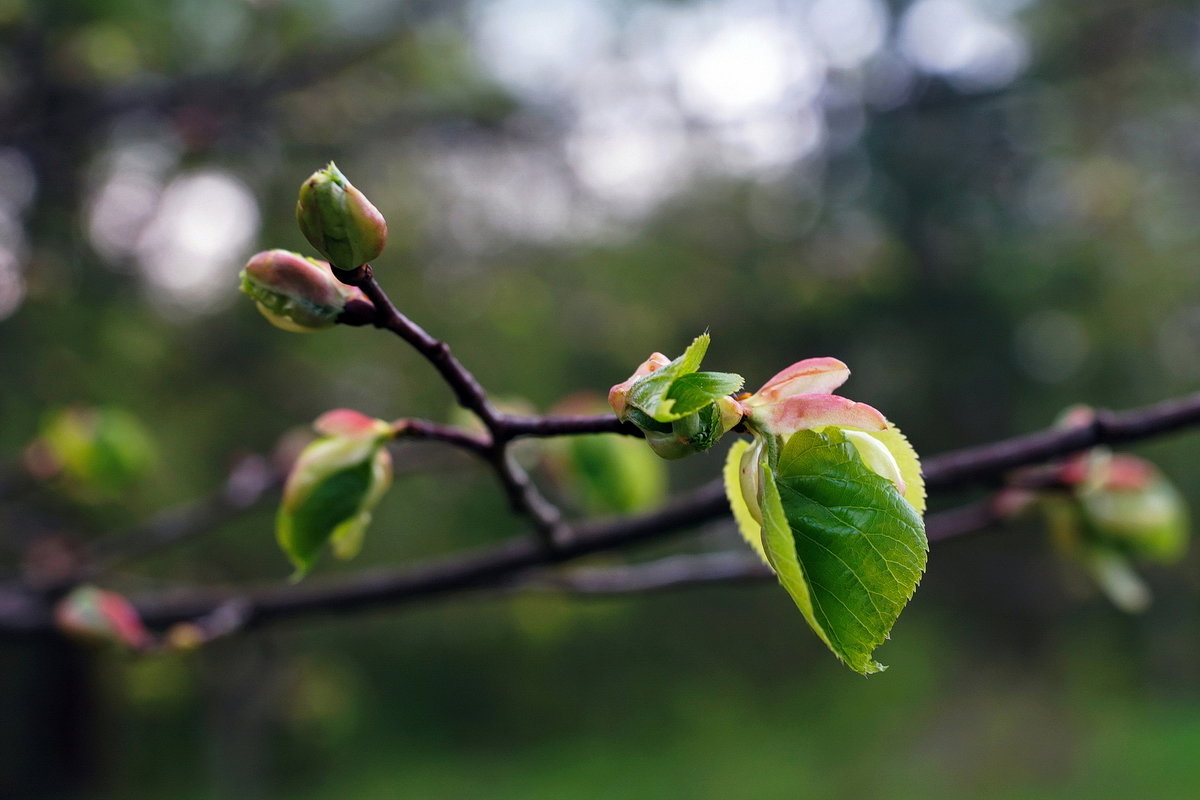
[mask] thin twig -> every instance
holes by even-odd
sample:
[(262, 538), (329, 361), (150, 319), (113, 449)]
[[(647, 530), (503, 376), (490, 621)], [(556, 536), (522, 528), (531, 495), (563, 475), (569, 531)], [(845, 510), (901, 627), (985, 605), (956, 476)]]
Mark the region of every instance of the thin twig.
[(84, 560), (90, 578), (133, 559), (139, 558), (180, 543), (213, 529), (252, 508), (283, 485), (284, 475), (259, 456), (243, 458), (231, 471), (220, 491), (207, 498), (169, 510), (152, 518), (142, 526), (123, 535), (99, 541)]
[(487, 429), (488, 439), (476, 438), (453, 429), (416, 421), (427, 438), (435, 438), (470, 449), (483, 457), (491, 464), (515, 511), (529, 518), (541, 548), (551, 553), (573, 535), (560, 509), (544, 496), (508, 451), (509, 442), (521, 432), (520, 418), (507, 416), (498, 411), (477, 379), (453, 354), (449, 345), (431, 335), (396, 307), (374, 277), (372, 267), (368, 264), (349, 271), (335, 269), (335, 273), (344, 283), (360, 288), (375, 306), (374, 326), (393, 332), (409, 344), (431, 363), (454, 393), (459, 405), (477, 415)]

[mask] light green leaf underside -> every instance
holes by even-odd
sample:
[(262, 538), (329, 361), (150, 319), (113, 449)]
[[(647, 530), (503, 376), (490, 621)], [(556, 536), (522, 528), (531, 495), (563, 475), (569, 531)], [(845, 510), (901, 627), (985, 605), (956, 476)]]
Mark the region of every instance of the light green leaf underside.
[(926, 508), (926, 491), (918, 455), (903, 433), (889, 420), (889, 427), (883, 431), (861, 431), (880, 441), (889, 451), (896, 461), (906, 485), (904, 497), (916, 510), (920, 515), (924, 515)]
[(921, 517), (887, 480), (865, 467), (854, 448), (838, 430), (824, 432), (802, 431), (793, 435), (781, 449), (774, 472), (765, 464), (763, 520), (765, 550), (773, 568), (811, 626), (841, 660), (857, 672), (868, 674), (884, 669), (870, 655), (883, 642), (914, 591), (926, 564), (927, 544)]
[(740, 464), (743, 456), (750, 446), (750, 442), (744, 439), (734, 442), (727, 454), (723, 472), (724, 484), (731, 510), (739, 531), (743, 538), (765, 563), (770, 564), (763, 547), (762, 527), (752, 516), (743, 495), (740, 477)]

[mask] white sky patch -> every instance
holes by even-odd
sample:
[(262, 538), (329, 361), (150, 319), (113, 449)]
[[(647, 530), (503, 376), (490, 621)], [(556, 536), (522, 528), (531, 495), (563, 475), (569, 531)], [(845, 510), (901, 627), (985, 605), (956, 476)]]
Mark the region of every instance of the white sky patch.
[(496, 234), (538, 241), (551, 241), (574, 233), (573, 203), (565, 171), (536, 146), (526, 144), (481, 142), (473, 144), (458, 142), (451, 146), (435, 141), (430, 143), (430, 157), (425, 159), (430, 191), (438, 194), (441, 211), (435, 223), (460, 249), (470, 252), (485, 252), (494, 245)]
[(176, 177), (164, 189), (154, 217), (145, 228), (137, 247), (138, 264), (152, 292), (185, 310), (204, 311), (235, 290), (238, 263), (257, 235), (260, 218), (256, 200), (247, 186), (226, 171), (206, 170)]
[(988, 15), (973, 4), (959, 0), (918, 0), (906, 13), (901, 23), (900, 44), (902, 51), (919, 69), (944, 76), (964, 90), (985, 90), (998, 88), (1013, 81), (1027, 65), (1029, 58), (1028, 44), (1014, 25), (1002, 17)]
[(805, 107), (797, 114), (787, 117), (776, 115), (749, 121), (741, 125), (729, 126), (722, 131), (726, 165), (735, 173), (756, 175), (769, 178), (773, 173), (788, 168), (795, 160), (803, 158), (817, 151), (825, 139), (825, 128), (823, 116), (810, 107)]
[(637, 125), (584, 129), (573, 134), (568, 141), (568, 153), (579, 178), (589, 190), (617, 208), (619, 216), (635, 216), (644, 212), (679, 188), (686, 172), (687, 139), (680, 128), (668, 126)]
[(177, 162), (178, 153), (169, 146), (149, 140), (127, 142), (112, 148), (101, 157), (95, 168), (94, 186), (88, 197), (85, 220), (88, 237), (95, 250), (117, 270), (123, 270), (135, 252), (145, 227), (152, 220), (160, 198), (165, 177)]
[[(918, 0), (903, 14), (896, 42), (890, 40), (894, 22), (886, 0), (661, 0), (629, 5), (620, 0), (478, 0), (471, 6), (472, 38), (478, 62), (493, 78), (560, 127), (553, 136), (527, 144), (534, 162), (540, 150), (544, 168), (524, 167), (510, 180), (495, 165), (515, 157), (495, 150), (460, 158), (438, 148), (438, 157), (478, 163), (446, 196), (455, 216), (487, 220), (489, 228), (546, 240), (555, 224), (570, 224), (556, 235), (571, 237), (643, 216), (705, 174), (768, 181), (829, 148), (854, 144), (863, 104), (890, 108), (907, 98), (914, 70), (940, 74), (964, 90), (992, 89), (1013, 80), (1029, 61), (1028, 46), (1012, 16), (1032, 0)], [(842, 99), (836, 126), (827, 121), (830, 70), (863, 71), (842, 81), (855, 88)], [(549, 174), (565, 170), (570, 173), (557, 181)]]
[(811, 102), (824, 84), (824, 62), (814, 49), (791, 29), (780, 25), (779, 19), (752, 19), (729, 21), (701, 34), (696, 40), (679, 49), (678, 74), (681, 101), (688, 112), (714, 122), (737, 122), (765, 114), (779, 113), (785, 103), (794, 108)]
[(689, 142), (683, 119), (677, 108), (667, 97), (642, 85), (635, 70), (630, 68), (595, 70), (578, 88), (576, 114), (566, 142), (566, 154), (579, 182), (602, 201), (612, 205), (620, 217), (626, 218), (643, 213), (681, 187), (688, 173)]
[(814, 39), (831, 65), (845, 69), (857, 67), (878, 52), (885, 41), (889, 16), (887, 9), (879, 0), (816, 0), (809, 9), (808, 20)]
[(608, 4), (597, 0), (489, 0), (481, 4), (474, 21), (476, 52), (482, 65), (497, 79), (511, 88), (536, 98), (562, 90), (598, 61), (611, 42), (614, 31), (614, 22)]

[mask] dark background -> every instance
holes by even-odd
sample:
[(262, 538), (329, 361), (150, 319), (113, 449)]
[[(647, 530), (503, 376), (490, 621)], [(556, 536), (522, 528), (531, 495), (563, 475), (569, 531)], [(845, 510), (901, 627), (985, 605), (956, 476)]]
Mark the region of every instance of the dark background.
[[(1074, 401), (1122, 409), (1195, 389), (1200, 356), (1200, 9), (1191, 3), (1003, 0), (642, 2), (611, 0), (387, 3), (380, 0), (0, 0), (0, 452), (12, 475), (50, 413), (68, 406), (119, 408), (137, 416), (155, 445), (153, 469), (106, 497), (54, 482), (0, 500), (0, 546), (10, 576), (46, 540), (72, 547), (119, 535), (155, 511), (214, 491), (240, 455), (271, 452), (283, 435), (335, 406), (387, 417), (450, 418), (451, 397), (428, 366), (391, 336), (357, 328), (300, 336), (271, 329), (235, 289), (244, 258), (267, 246), (309, 251), (291, 216), (299, 182), (332, 157), (389, 219), (391, 239), (376, 274), (403, 310), (449, 343), (492, 392), (545, 411), (569, 393), (606, 391), (654, 349), (674, 354), (706, 327), (714, 336), (707, 365), (744, 374), (752, 387), (802, 356), (837, 355), (855, 370), (844, 394), (879, 407), (927, 454), (1044, 427)], [(892, 669), (866, 681), (835, 663), (776, 586), (734, 586), (598, 600), (548, 594), (473, 597), (336, 620), (316, 618), (219, 642), (193, 653), (147, 658), (41, 639), (0, 643), (0, 793), (10, 797), (173, 798), (796, 798), (801, 797), (1194, 798), (1200, 790), (1200, 611), (1195, 561), (1146, 571), (1157, 602), (1137, 619), (1117, 613), (1053, 556), (1036, 522), (936, 546), (923, 584), (879, 656)], [(357, 563), (322, 562), (321, 574), (407, 561), (524, 533), (486, 472), (428, 445), (403, 457), (429, 473), (402, 474), (381, 508)], [(183, 546), (127, 565), (104, 584), (121, 591), (287, 579), (267, 504)], [(1194, 433), (1135, 448), (1157, 461), (1191, 499), (1200, 488)], [(728, 525), (632, 555), (739, 546)], [(669, 466), (676, 492), (717, 475), (720, 453)]]

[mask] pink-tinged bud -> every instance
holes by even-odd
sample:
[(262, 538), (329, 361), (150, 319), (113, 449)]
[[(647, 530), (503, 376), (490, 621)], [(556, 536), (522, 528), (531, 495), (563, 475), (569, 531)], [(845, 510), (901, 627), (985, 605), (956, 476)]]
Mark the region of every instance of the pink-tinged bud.
[(1094, 469), (1088, 480), (1077, 490), (1092, 533), (1100, 540), (1134, 555), (1168, 562), (1178, 559), (1186, 549), (1189, 535), (1188, 509), (1181, 495), (1166, 477), (1152, 464), (1134, 456), (1121, 454), (1093, 460)]
[(384, 247), (387, 237), (387, 225), (382, 215), (366, 197), (347, 180), (334, 163), (330, 162), (326, 168), (317, 171), (305, 181), (300, 190), (296, 211), (298, 225), (309, 242), (336, 267), (345, 270), (352, 270), (377, 258)]
[(62, 632), (92, 640), (116, 642), (132, 649), (143, 649), (149, 645), (150, 637), (136, 610), (124, 597), (116, 593), (85, 585), (75, 589), (58, 603), (55, 609), (55, 624)]
[(391, 483), (392, 459), (384, 446), (392, 435), (392, 425), (344, 409), (324, 414), (317, 422), (317, 431), (326, 435), (310, 444), (299, 456), (288, 477), (277, 517), (277, 539), (301, 575), (308, 571), (325, 545), (331, 543), (337, 556), (347, 559), (356, 553), (373, 510)]
[(258, 253), (252, 257), (240, 274), (242, 292), (254, 299), (259, 310), (272, 324), (282, 329), (295, 332), (307, 332), (333, 327), (351, 300), (370, 303), (361, 290), (341, 283), (336, 279), (327, 263), (284, 250), (276, 249)]
[(626, 400), (629, 390), (639, 379), (669, 364), (671, 360), (661, 352), (655, 352), (639, 366), (627, 380), (612, 387), (608, 395), (609, 405), (617, 416), (624, 420), (627, 416), (628, 408)]
[(758, 392), (739, 401), (751, 422), (765, 432), (777, 435), (789, 435), (797, 431), (832, 426), (873, 431), (887, 430), (887, 422), (881, 413), (869, 405), (852, 401), (831, 393), (849, 378), (849, 371), (845, 364), (833, 357), (803, 359), (770, 378)]
[(377, 438), (387, 435), (394, 427), (386, 421), (371, 417), (351, 409), (336, 409), (324, 413), (314, 421), (313, 428), (319, 435), (328, 436)]

